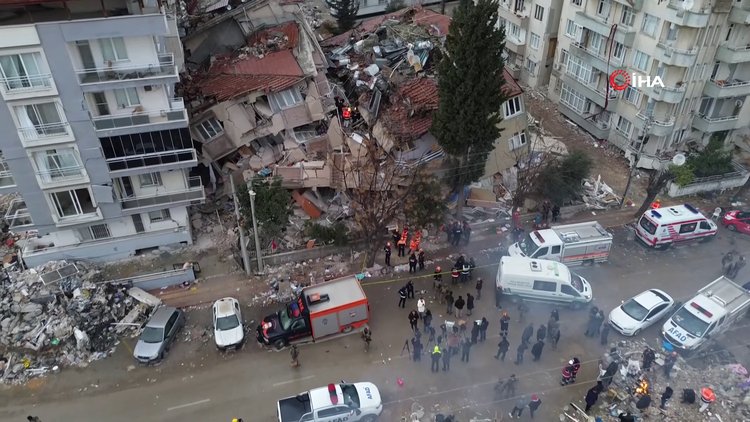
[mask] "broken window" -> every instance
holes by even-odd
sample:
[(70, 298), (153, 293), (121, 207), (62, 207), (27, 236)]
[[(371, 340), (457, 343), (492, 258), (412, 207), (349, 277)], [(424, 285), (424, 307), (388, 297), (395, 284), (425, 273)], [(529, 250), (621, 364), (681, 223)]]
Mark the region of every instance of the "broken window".
[(298, 143), (303, 143), (319, 136), (324, 133), (324, 130), (321, 134), (321, 129), (318, 128), (318, 125), (310, 124), (297, 127), (291, 130), (291, 134)]
[(526, 145), (527, 141), (526, 135), (525, 131), (515, 133), (508, 141), (509, 143), (509, 148), (511, 151)]
[(196, 128), (204, 141), (207, 141), (223, 133), (223, 128), (221, 124), (215, 117), (212, 117), (198, 124)]
[(94, 206), (90, 191), (84, 188), (66, 191), (50, 193), (50, 196), (56, 211), (58, 217), (62, 218), (71, 217), (87, 214), (96, 213), (96, 207)]

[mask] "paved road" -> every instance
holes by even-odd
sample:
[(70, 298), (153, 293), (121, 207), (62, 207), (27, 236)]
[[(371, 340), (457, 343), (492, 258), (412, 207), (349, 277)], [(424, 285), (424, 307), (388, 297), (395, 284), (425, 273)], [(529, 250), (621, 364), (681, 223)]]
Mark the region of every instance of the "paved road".
[[(496, 341), (492, 338), (472, 350), (471, 362), (466, 364), (454, 359), (450, 373), (430, 374), (428, 359), (416, 364), (400, 353), (409, 334), (406, 310), (396, 309), (396, 291), (403, 281), (394, 282), (374, 281), (366, 285), (373, 316), (374, 341), (370, 353), (364, 353), (358, 337), (352, 336), (301, 348), (301, 369), (291, 370), (287, 352), (267, 352), (250, 343), (243, 351), (231, 356), (220, 355), (207, 344), (178, 343), (174, 356), (161, 368), (138, 368), (129, 372), (107, 372), (107, 365), (127, 362), (127, 350), (100, 364), (87, 369), (65, 372), (47, 380), (52, 385), (64, 386), (65, 376), (80, 382), (108, 384), (81, 391), (71, 387), (52, 396), (50, 389), (17, 388), (4, 392), (4, 406), (0, 411), (0, 421), (22, 421), (28, 413), (38, 414), (44, 421), (227, 421), (238, 415), (253, 421), (273, 421), (276, 399), (337, 380), (371, 380), (381, 387), (386, 409), (382, 421), (397, 421), (409, 412), (414, 402), (429, 410), (445, 409), (461, 415), (461, 422), (476, 414), (507, 413), (513, 401), (495, 402), (491, 389), (497, 377), (517, 373), (521, 379), (519, 393), (541, 392), (543, 403), (539, 420), (556, 420), (562, 404), (580, 398), (588, 386), (584, 381), (572, 387), (559, 388), (558, 379), (561, 362), (576, 354), (585, 362), (581, 380), (595, 378), (595, 362), (604, 349), (598, 342), (583, 336), (586, 312), (561, 310), (562, 336), (559, 351), (546, 350), (540, 362), (516, 366), (509, 362), (500, 363), (493, 359)], [(718, 275), (721, 255), (730, 249), (747, 250), (750, 238), (724, 232), (712, 243), (688, 245), (661, 252), (647, 250), (628, 238), (628, 230), (615, 229), (616, 246), (610, 263), (577, 270), (592, 282), (596, 304), (608, 310), (624, 299), (649, 287), (659, 287), (682, 300)], [(480, 265), (479, 275), (487, 280), (494, 279), (497, 252), (487, 251), (475, 254)], [(486, 294), (474, 312), (477, 317), (488, 316), (491, 322), (490, 333), (497, 332), (497, 311), (490, 295)], [(528, 320), (536, 325), (545, 322), (551, 309), (550, 305), (534, 304)], [(521, 328), (518, 323), (511, 325), (511, 350), (518, 344)], [(658, 335), (658, 324), (641, 335), (654, 344)], [(430, 305), (438, 322), (441, 318), (442, 306), (434, 303)], [(198, 310), (191, 317), (205, 322), (208, 310)], [(431, 281), (417, 281), (418, 288), (429, 290)], [(740, 282), (750, 277), (747, 267)], [(404, 380), (403, 387), (396, 384), (397, 377)], [(461, 294), (473, 289), (465, 286)], [(619, 337), (613, 333), (610, 341)]]

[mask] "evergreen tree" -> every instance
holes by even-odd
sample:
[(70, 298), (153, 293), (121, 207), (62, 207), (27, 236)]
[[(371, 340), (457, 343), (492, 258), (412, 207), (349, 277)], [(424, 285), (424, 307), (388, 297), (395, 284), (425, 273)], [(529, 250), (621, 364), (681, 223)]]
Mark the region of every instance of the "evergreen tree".
[(339, 34), (347, 31), (353, 27), (355, 23), (359, 7), (359, 0), (328, 0), (327, 3), (331, 9), (336, 11), (334, 15), (337, 21)]
[(459, 191), (457, 214), (461, 214), (464, 200), (463, 187), (479, 179), (483, 173), (488, 154), (493, 150), (495, 140), (499, 137), (500, 131), (497, 125), (502, 119), (501, 106), (507, 99), (502, 90), (504, 83), (504, 61), (502, 57), (505, 41), (505, 30), (496, 26), (498, 21), (498, 0), (461, 0), (455, 10), (445, 44), (445, 53), (438, 67), (439, 83), (439, 107), (433, 119), (432, 131), (445, 152), (457, 161), (456, 171), (449, 176), (452, 187)]

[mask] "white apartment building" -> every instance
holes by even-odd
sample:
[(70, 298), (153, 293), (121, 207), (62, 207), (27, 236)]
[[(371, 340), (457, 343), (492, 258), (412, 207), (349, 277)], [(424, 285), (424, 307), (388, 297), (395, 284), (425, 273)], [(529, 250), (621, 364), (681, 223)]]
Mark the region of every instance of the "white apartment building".
[(187, 206), (202, 202), (205, 198), (200, 176), (196, 172), (197, 159), (188, 128), (188, 118), (181, 98), (174, 97), (182, 52), (175, 20), (166, 14), (160, 0), (70, 0), (64, 3), (41, 0), (0, 0), (0, 126), (5, 129), (1, 140), (0, 193), (17, 195), (4, 217), (11, 231), (29, 233), (22, 246), (21, 258), (31, 267), (55, 259), (83, 259), (103, 261), (127, 257), (140, 251), (166, 245), (192, 242)]
[[(750, 0), (565, 0), (560, 20), (559, 37), (553, 73), (549, 85), (549, 94), (559, 105), (559, 111), (597, 138), (606, 140), (622, 149), (631, 160), (641, 152), (637, 166), (645, 168), (656, 168), (675, 151), (685, 149), (687, 144), (706, 144), (713, 136), (727, 143), (747, 129), (750, 116), (750, 106), (746, 105), (750, 84)], [(660, 77), (663, 83), (628, 87), (622, 91), (612, 90), (609, 81), (611, 73), (617, 69), (651, 78)]]
[(540, 88), (548, 84), (552, 70), (558, 35), (558, 24), (563, 5), (565, 0), (499, 0), (499, 11), (498, 26), (505, 26), (506, 34), (506, 65), (511, 71), (512, 75), (532, 88)]

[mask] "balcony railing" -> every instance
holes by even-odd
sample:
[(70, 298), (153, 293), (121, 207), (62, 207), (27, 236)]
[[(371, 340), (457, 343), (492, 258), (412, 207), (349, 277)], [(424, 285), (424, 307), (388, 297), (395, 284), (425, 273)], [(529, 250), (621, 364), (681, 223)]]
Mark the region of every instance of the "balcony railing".
[[(8, 170), (2, 170), (0, 173), (0, 188), (10, 187), (11, 186), (15, 186), (15, 182), (12, 173)], [(7, 164), (1, 161), (0, 162), (0, 168), (7, 169)]]
[(58, 123), (53, 123), (37, 125), (30, 127), (25, 127), (18, 129), (19, 133), (24, 140), (29, 141), (34, 141), (57, 137), (65, 136), (69, 134), (69, 124), (66, 122), (56, 122)]
[(704, 120), (710, 123), (716, 123), (730, 121), (734, 120), (738, 120), (739, 116), (737, 115), (721, 117), (709, 117), (705, 115), (701, 114), (699, 114), (699, 118), (700, 117)]
[(659, 120), (648, 116), (642, 113), (639, 113), (635, 116), (646, 122), (648, 122), (652, 125), (662, 127), (672, 127), (675, 123), (675, 119), (672, 117), (666, 120)]
[(93, 117), (92, 119), (97, 130), (106, 130), (130, 127), (134, 127), (176, 121), (187, 121), (187, 115), (182, 98), (176, 98), (171, 101), (171, 108), (152, 112), (136, 112), (128, 114), (117, 114)]
[(10, 77), (0, 77), (0, 83), (2, 83), (7, 93), (15, 93), (50, 89), (52, 85), (52, 79), (51, 74), (39, 74), (37, 75), (30, 75)]
[(719, 80), (711, 79), (710, 82), (721, 88), (726, 88), (737, 87), (748, 86), (750, 85), (750, 81), (728, 80)]
[(33, 222), (30, 214), (24, 200), (20, 198), (16, 198), (11, 201), (4, 217), (9, 226), (10, 229), (32, 226)]
[(161, 167), (167, 165), (183, 162), (197, 162), (197, 157), (195, 149), (182, 149), (178, 150), (142, 154), (111, 158), (107, 159), (110, 172), (122, 171), (147, 167)]
[(119, 200), (122, 206), (123, 210), (130, 210), (163, 205), (172, 203), (187, 202), (193, 203), (202, 201), (205, 197), (203, 188), (200, 177), (189, 177), (187, 180), (187, 187), (182, 189), (156, 193), (129, 198), (120, 198)]
[(77, 165), (75, 166), (62, 167), (55, 169), (43, 170), (37, 172), (43, 182), (51, 184), (74, 181), (77, 181), (86, 178), (86, 173), (82, 165)]
[(120, 66), (116, 65), (88, 69), (76, 70), (81, 84), (87, 84), (141, 79), (168, 76), (177, 76), (177, 69), (174, 63), (174, 57), (172, 53), (158, 54), (159, 64), (147, 64), (127, 66)]

